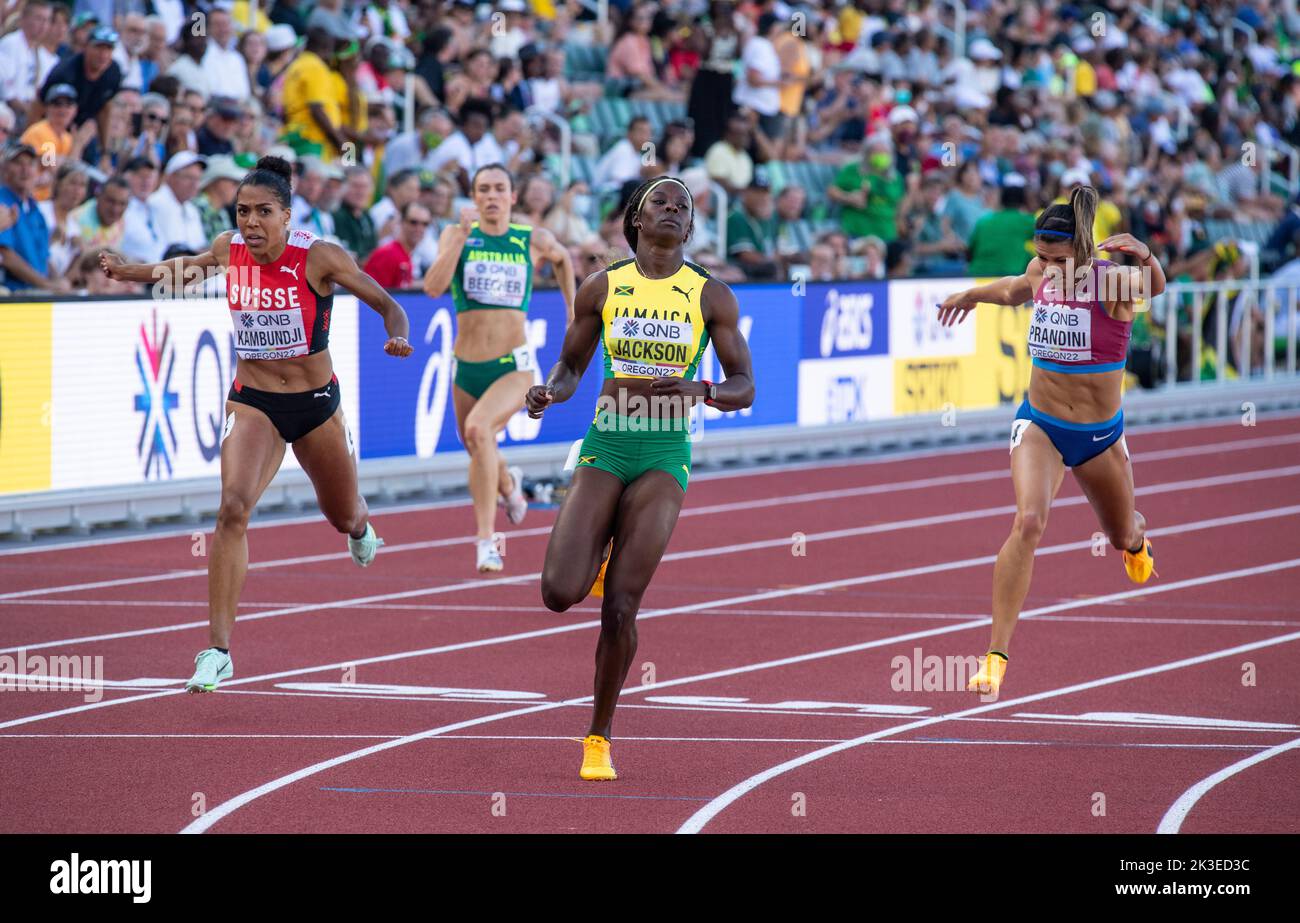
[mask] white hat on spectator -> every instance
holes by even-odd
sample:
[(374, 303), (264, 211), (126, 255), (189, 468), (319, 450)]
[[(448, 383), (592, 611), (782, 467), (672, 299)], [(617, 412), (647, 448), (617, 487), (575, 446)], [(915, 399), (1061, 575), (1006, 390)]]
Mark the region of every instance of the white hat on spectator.
[(202, 178), (200, 188), (204, 188), (213, 182), (222, 179), (229, 179), (238, 182), (243, 180), (247, 174), (246, 170), (238, 166), (233, 157), (229, 155), (216, 155), (209, 160)]
[(1091, 185), (1091, 179), (1087, 171), (1077, 168), (1073, 168), (1064, 172), (1061, 177), (1061, 186), (1062, 190), (1068, 189), (1076, 185)]
[(1003, 188), (1023, 188), (1027, 185), (1025, 177), (1021, 174), (1017, 172), (1009, 172), (1001, 178), (1001, 184)]
[(277, 54), (300, 44), (301, 40), (291, 25), (280, 23), (270, 27), (265, 34), (268, 51), (272, 54)]
[(706, 169), (702, 166), (688, 169), (682, 172), (679, 178), (686, 187), (693, 198), (698, 198), (710, 188), (710, 178)]
[(500, 0), (498, 8), (501, 12), (525, 14), (528, 10), (527, 3), (523, 0)]
[(919, 123), (919, 118), (915, 109), (908, 105), (898, 105), (891, 109), (888, 115), (888, 125), (893, 126), (906, 122)]
[(187, 150), (183, 150), (173, 154), (166, 164), (164, 175), (169, 176), (179, 171), (195, 164), (207, 167), (207, 160), (196, 152)]
[(986, 109), (992, 106), (992, 99), (986, 94), (974, 87), (967, 84), (960, 84), (952, 89), (952, 102), (961, 109)]
[(1002, 53), (989, 39), (981, 37), (972, 42), (967, 52), (967, 57), (979, 61), (993, 61), (1001, 59)]

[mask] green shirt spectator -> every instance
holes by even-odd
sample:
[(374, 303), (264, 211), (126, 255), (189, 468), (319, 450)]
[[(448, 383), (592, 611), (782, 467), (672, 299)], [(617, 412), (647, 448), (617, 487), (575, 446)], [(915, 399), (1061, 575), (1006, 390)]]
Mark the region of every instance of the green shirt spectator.
[(968, 273), (978, 277), (998, 277), (1023, 274), (1032, 256), (1031, 246), (1036, 219), (1033, 214), (1025, 210), (1025, 198), (1024, 179), (1017, 174), (1009, 174), (1004, 178), (1001, 199), (1002, 208), (979, 219), (972, 232), (969, 244), (970, 259)]
[(888, 139), (874, 137), (867, 142), (864, 158), (847, 164), (839, 170), (829, 191), (830, 198), (841, 205), (841, 226), (844, 232), (852, 238), (876, 236), (887, 242), (897, 239), (896, 216), (898, 206), (904, 195), (905, 187), (903, 178), (895, 169)]
[(729, 215), (727, 225), (728, 254), (752, 280), (773, 279), (777, 274), (778, 266), (775, 260), (777, 225), (770, 188), (764, 176), (756, 175), (742, 195), (740, 206)]
[(344, 170), (344, 186), (341, 204), (333, 214), (334, 232), (344, 247), (350, 251), (359, 262), (363, 263), (378, 246), (377, 230), (370, 212), (375, 187), (373, 178), (365, 166), (355, 165)]

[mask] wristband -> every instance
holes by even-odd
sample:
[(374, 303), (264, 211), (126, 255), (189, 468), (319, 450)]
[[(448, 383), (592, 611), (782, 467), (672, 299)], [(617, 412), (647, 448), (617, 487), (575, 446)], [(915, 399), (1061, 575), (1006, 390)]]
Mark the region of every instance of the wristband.
[(702, 383), (706, 385), (706, 392), (704, 400), (705, 404), (711, 406), (714, 404), (716, 397), (716, 383), (711, 381), (701, 379)]

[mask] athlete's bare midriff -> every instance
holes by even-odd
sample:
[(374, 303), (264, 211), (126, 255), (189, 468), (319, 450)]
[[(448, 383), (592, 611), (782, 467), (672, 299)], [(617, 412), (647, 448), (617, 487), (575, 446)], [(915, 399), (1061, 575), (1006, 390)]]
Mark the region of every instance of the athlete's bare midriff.
[(651, 387), (653, 379), (617, 377), (603, 380), (600, 395), (602, 399), (600, 405), (619, 415), (638, 418), (667, 419), (681, 419), (689, 416), (691, 401), (680, 396), (655, 395)]
[(298, 393), (322, 387), (330, 381), (333, 374), (332, 360), (328, 348), (310, 355), (289, 359), (265, 360), (239, 359), (237, 363), (236, 376), (242, 385), (258, 390), (271, 392)]
[(476, 309), (459, 313), (457, 317), (457, 331), (453, 351), (456, 357), (467, 362), (484, 362), (496, 359), (526, 344), (527, 340), (525, 318), (525, 312), (513, 309)]
[(1043, 413), (1071, 422), (1086, 423), (1102, 422), (1113, 418), (1121, 406), (1124, 369), (1095, 373), (1060, 373), (1034, 366), (1031, 373), (1029, 399), (1032, 406)]

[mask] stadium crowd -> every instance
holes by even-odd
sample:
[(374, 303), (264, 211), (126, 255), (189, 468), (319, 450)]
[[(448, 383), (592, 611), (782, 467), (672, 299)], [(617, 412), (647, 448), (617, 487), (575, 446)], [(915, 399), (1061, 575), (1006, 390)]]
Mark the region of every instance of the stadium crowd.
[(516, 176), (518, 220), (549, 227), (571, 251), (579, 278), (628, 253), (621, 231), (623, 202), (642, 178), (668, 172), (684, 178), (698, 206), (688, 255), (727, 281), (1013, 274), (1024, 270), (1035, 214), (1083, 182), (1101, 190), (1096, 239), (1126, 230), (1151, 243), (1172, 281), (1237, 278), (1255, 268), (1293, 270), (1300, 234), (1294, 148), (1300, 145), (1300, 26), (1287, 4), (1265, 0), (1165, 2), (1160, 16), (1132, 2), (969, 0), (960, 30), (950, 4), (920, 0), (610, 2), (604, 24), (590, 5), (554, 0), (265, 0), (73, 0), (2, 0), (4, 37), (0, 38), (0, 283), (12, 294), (130, 291), (95, 271), (103, 247), (144, 262), (199, 250), (233, 223), (233, 197), (240, 178), (260, 154), (279, 153), (295, 162), (294, 225), (340, 241), (385, 288), (411, 287), (436, 257), (439, 232), (466, 207), (474, 169), (505, 162)]

